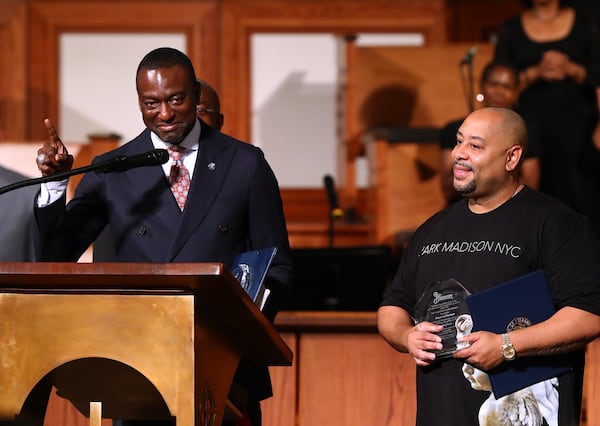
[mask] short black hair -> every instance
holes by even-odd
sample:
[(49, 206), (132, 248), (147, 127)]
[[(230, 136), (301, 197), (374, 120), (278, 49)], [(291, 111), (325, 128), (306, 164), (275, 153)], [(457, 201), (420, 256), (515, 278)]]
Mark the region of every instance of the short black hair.
[(153, 70), (163, 68), (168, 68), (176, 65), (180, 65), (186, 69), (191, 86), (197, 87), (195, 72), (193, 65), (187, 55), (176, 49), (168, 47), (160, 47), (149, 52), (139, 63), (136, 73), (136, 83), (139, 75), (142, 70)]
[(516, 85), (519, 86), (520, 81), (519, 80), (519, 74), (516, 68), (511, 64), (507, 62), (497, 61), (490, 62), (483, 68), (480, 80), (480, 85), (482, 86), (489, 79), (490, 75), (494, 71), (499, 68), (503, 68), (508, 70), (512, 73), (515, 80)]

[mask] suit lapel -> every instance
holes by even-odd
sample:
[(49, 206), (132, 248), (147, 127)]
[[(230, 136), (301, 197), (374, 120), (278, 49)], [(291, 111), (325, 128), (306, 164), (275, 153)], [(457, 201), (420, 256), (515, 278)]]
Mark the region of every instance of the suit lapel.
[(198, 154), (190, 187), (187, 201), (176, 236), (171, 249), (168, 261), (172, 261), (190, 237), (197, 229), (201, 225), (218, 195), (221, 189), (230, 167), (231, 167), (235, 150), (233, 146), (222, 141), (219, 133), (203, 124), (199, 143)]
[[(126, 176), (129, 180), (131, 185), (135, 188), (137, 193), (146, 193), (162, 181), (168, 186), (168, 182), (161, 167), (139, 167), (137, 168), (132, 168), (126, 172)], [(139, 145), (135, 144), (131, 144), (132, 149), (122, 152), (123, 155), (129, 156), (152, 150), (154, 147), (150, 138), (150, 132), (147, 130), (139, 136), (140, 140)]]

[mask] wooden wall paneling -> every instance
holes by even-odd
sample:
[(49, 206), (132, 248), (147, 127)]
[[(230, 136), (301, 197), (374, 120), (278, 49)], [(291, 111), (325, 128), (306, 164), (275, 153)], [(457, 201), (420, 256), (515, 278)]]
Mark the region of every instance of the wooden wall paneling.
[(26, 136), (26, 85), (25, 78), (27, 66), (26, 61), (26, 37), (25, 33), (26, 23), (26, 6), (22, 0), (5, 0), (0, 3), (0, 54), (0, 140), (24, 140)]
[(448, 0), (447, 6), (449, 22), (449, 41), (460, 42), (489, 42), (492, 37), (496, 34), (502, 24), (508, 17), (519, 14), (524, 8), (519, 0), (502, 1), (490, 0)]
[(414, 424), (416, 415), (415, 372), (414, 362), (407, 355), (396, 352), (377, 333), (303, 333), (299, 347), (300, 368), (299, 373), (299, 403), (298, 426), (331, 425), (357, 426), (368, 425), (392, 426)]
[[(327, 222), (315, 223), (299, 222), (301, 223), (288, 222), (287, 227), (289, 235), (290, 246), (293, 248), (321, 248), (330, 246), (329, 233), (329, 226)], [(367, 246), (376, 244), (372, 231), (371, 226), (366, 224), (348, 224), (336, 221), (334, 224), (334, 234), (332, 247), (348, 247)]]
[[(439, 46), (411, 47), (365, 47), (357, 49), (356, 70), (357, 75), (355, 119), (359, 120), (361, 128), (364, 131), (374, 126), (385, 124), (403, 127), (439, 127), (444, 125), (450, 120), (464, 116), (469, 112), (461, 77), (462, 73), (458, 63), (464, 55), (474, 44), (468, 43), (453, 43)], [(477, 92), (481, 70), (492, 58), (492, 45), (488, 43), (479, 43), (473, 60), (474, 88)]]
[[(138, 33), (182, 33), (186, 35), (188, 53), (197, 70), (198, 74), (208, 81), (213, 82), (218, 90), (218, 64), (216, 60), (218, 44), (218, 32), (217, 1), (194, 1), (190, 0), (168, 1), (136, 0), (123, 1), (107, 0), (101, 1), (31, 0), (29, 4), (30, 17), (29, 34), (30, 69), (29, 80), (29, 120), (30, 126), (28, 139), (44, 139), (46, 136), (42, 121), (44, 117), (52, 117), (57, 125), (60, 126), (59, 107), (59, 35), (64, 32), (109, 33), (131, 32)], [(106, 81), (93, 84), (106, 84), (108, 91), (110, 82)]]
[(220, 58), (222, 87), (220, 93), (224, 112), (228, 121), (228, 132), (238, 138), (250, 142), (250, 85), (251, 77), (250, 66), (251, 62), (250, 39), (253, 33), (330, 33), (342, 35), (364, 32), (390, 33), (405, 32), (422, 32), (430, 43), (441, 43), (445, 41), (444, 0), (386, 0), (372, 1), (367, 4), (361, 0), (335, 0), (324, 2), (317, 2), (309, 0), (259, 0), (255, 1), (233, 0), (221, 0), (221, 54)]
[[(282, 188), (281, 192), (289, 237), (290, 245), (294, 248), (319, 247), (326, 247), (329, 243), (329, 205), (324, 189)], [(356, 210), (352, 212), (348, 211), (345, 216), (334, 221), (334, 246), (338, 247), (359, 246), (374, 244), (375, 242), (367, 214), (368, 204), (367, 198), (369, 191), (362, 189), (357, 192)], [(339, 203), (343, 209), (348, 205)]]
[(295, 426), (297, 410), (297, 375), (298, 361), (296, 356), (298, 348), (297, 341), (297, 334), (290, 332), (281, 333), (282, 338), (290, 348), (294, 354), (294, 358), (292, 366), (288, 367), (269, 367), (273, 389), (274, 396), (261, 402), (261, 406), (263, 418), (263, 426)]
[[(380, 33), (415, 32), (423, 33), (428, 43), (437, 44), (445, 42), (444, 0), (404, 0), (398, 1), (384, 0), (374, 1), (367, 4), (360, 0), (334, 0), (326, 2), (278, 0), (245, 1), (241, 0), (222, 0), (221, 5), (221, 53), (220, 57), (222, 86), (220, 94), (223, 111), (227, 118), (227, 129), (229, 134), (251, 143), (250, 119), (251, 109), (251, 66), (250, 38), (255, 33), (330, 33), (342, 36), (350, 34), (375, 32)], [(357, 207), (346, 203), (356, 201), (356, 192), (352, 192), (352, 197), (348, 202), (342, 187), (339, 188), (343, 207)], [(312, 244), (315, 240), (309, 242), (304, 238), (302, 244)], [(346, 148), (337, 146), (341, 150)]]
[[(439, 152), (436, 139), (427, 143), (407, 141), (389, 141), (383, 136), (370, 136), (368, 130), (381, 126), (406, 127), (442, 127), (450, 120), (467, 115), (469, 111), (468, 98), (465, 91), (469, 86), (461, 77), (466, 70), (459, 68), (459, 61), (471, 45), (466, 43), (455, 43), (437, 46), (413, 47), (372, 47), (356, 48), (355, 78), (355, 118), (364, 134), (369, 175), (368, 194), (370, 218), (377, 243), (395, 244), (397, 232), (414, 230), (425, 220), (444, 206), (439, 180)], [(482, 68), (491, 58), (491, 44), (480, 44), (473, 63), (473, 88), (476, 93)]]
[(394, 245), (397, 241), (396, 234), (400, 232), (405, 234), (413, 231), (429, 217), (444, 207), (444, 200), (441, 192), (438, 173), (439, 149), (436, 143), (398, 143), (392, 144), (384, 139), (378, 139), (367, 143), (367, 153), (369, 165), (369, 183), (370, 201), (373, 214), (373, 225), (377, 243)]

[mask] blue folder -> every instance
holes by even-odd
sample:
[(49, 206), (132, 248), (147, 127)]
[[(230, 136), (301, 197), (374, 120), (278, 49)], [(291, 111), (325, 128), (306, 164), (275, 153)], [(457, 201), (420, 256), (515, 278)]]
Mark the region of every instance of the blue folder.
[[(524, 327), (529, 321), (534, 324), (544, 321), (554, 314), (555, 310), (548, 285), (543, 270), (538, 270), (480, 292), (467, 296), (467, 302), (473, 321), (473, 331), (483, 330), (498, 333), (504, 333), (516, 328)], [(495, 398), (499, 398), (534, 384), (560, 375), (570, 370), (568, 355), (528, 357), (519, 358), (517, 351), (517, 359), (505, 362), (488, 373)]]
[(258, 306), (262, 311), (270, 290), (265, 288), (264, 281), (272, 260), (277, 252), (277, 247), (271, 247), (241, 253), (234, 258), (230, 271), (238, 281), (251, 298)]

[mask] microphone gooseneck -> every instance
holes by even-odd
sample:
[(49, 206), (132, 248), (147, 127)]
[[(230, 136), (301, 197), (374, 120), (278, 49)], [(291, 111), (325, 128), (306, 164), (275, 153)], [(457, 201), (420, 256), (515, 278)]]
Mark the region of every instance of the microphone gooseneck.
[(20, 181), (0, 188), (0, 194), (24, 187), (42, 183), (63, 180), (71, 176), (85, 173), (93, 171), (99, 173), (120, 172), (139, 167), (161, 165), (165, 163), (169, 160), (169, 155), (167, 150), (163, 149), (155, 149), (144, 153), (128, 156), (123, 156), (115, 157), (105, 161), (78, 168), (48, 176)]

